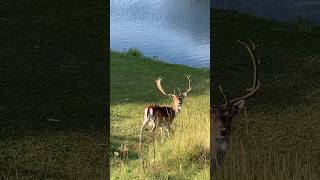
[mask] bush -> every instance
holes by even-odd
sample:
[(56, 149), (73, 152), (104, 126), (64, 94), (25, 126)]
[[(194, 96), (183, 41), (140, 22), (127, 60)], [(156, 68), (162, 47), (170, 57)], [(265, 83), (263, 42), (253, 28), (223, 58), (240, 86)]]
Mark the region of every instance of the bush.
[(142, 52), (138, 49), (134, 48), (130, 48), (127, 53), (127, 55), (128, 55), (140, 58), (144, 58), (144, 56)]

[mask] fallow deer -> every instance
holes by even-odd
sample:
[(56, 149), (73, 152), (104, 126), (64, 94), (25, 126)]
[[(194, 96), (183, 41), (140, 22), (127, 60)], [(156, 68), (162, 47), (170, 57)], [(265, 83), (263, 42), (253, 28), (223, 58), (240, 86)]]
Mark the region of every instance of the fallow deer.
[(211, 178), (218, 167), (219, 171), (220, 169), (228, 147), (230, 143), (231, 124), (234, 117), (238, 115), (245, 104), (246, 100), (253, 96), (260, 87), (260, 80), (257, 80), (257, 66), (260, 62), (256, 54), (256, 46), (251, 40), (247, 40), (250, 42), (250, 46), (247, 44), (239, 40), (238, 42), (246, 48), (249, 53), (252, 60), (253, 68), (253, 84), (251, 88), (247, 89), (248, 93), (240, 97), (233, 99), (229, 100), (227, 96), (225, 95), (221, 86), (219, 86), (220, 91), (223, 96), (225, 100), (225, 104), (210, 107), (211, 122), (210, 127), (211, 136), (210, 140), (211, 158), (211, 167), (210, 171), (211, 173)]
[(165, 106), (151, 105), (144, 110), (144, 119), (142, 127), (140, 133), (140, 146), (141, 148), (142, 138), (142, 134), (144, 129), (147, 125), (151, 128), (150, 133), (152, 133), (159, 127), (164, 127), (167, 132), (167, 136), (170, 137), (170, 127), (173, 121), (177, 115), (178, 115), (182, 108), (182, 103), (184, 99), (191, 90), (191, 82), (190, 75), (184, 75), (187, 77), (188, 81), (188, 86), (187, 90), (183, 92), (179, 92), (178, 94), (169, 94), (164, 91), (161, 85), (162, 76), (155, 80), (156, 81), (156, 85), (160, 92), (172, 98), (173, 102), (172, 106)]

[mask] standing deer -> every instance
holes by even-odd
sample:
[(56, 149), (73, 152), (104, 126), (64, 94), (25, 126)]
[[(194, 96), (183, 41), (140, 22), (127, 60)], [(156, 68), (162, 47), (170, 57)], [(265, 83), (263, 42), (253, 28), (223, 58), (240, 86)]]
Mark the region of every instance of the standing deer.
[(172, 98), (173, 102), (172, 107), (166, 106), (150, 105), (149, 107), (145, 108), (144, 113), (144, 120), (140, 133), (140, 146), (141, 148), (142, 140), (142, 134), (144, 129), (147, 125), (152, 128), (151, 129), (150, 133), (152, 133), (159, 127), (164, 127), (167, 132), (167, 136), (170, 137), (170, 126), (175, 118), (181, 110), (182, 108), (182, 104), (183, 100), (191, 90), (191, 84), (190, 75), (184, 75), (187, 77), (188, 81), (188, 89), (184, 92), (177, 94), (168, 94), (162, 89), (161, 84), (162, 77), (159, 77), (159, 78), (154, 81), (156, 81), (156, 85), (160, 92)]
[(211, 134), (210, 138), (211, 160), (211, 168), (210, 170), (211, 174), (211, 178), (214, 174), (214, 172), (218, 167), (219, 171), (220, 169), (228, 147), (230, 143), (230, 138), (232, 119), (239, 114), (242, 108), (244, 107), (246, 100), (253, 96), (260, 87), (260, 80), (257, 80), (257, 69), (256, 64), (260, 64), (259, 59), (257, 59), (256, 51), (256, 47), (250, 39), (251, 49), (248, 44), (241, 41), (237, 41), (241, 44), (246, 48), (249, 53), (252, 60), (253, 68), (253, 84), (251, 88), (247, 89), (248, 93), (240, 97), (229, 100), (223, 91), (221, 86), (219, 86), (220, 91), (223, 96), (225, 100), (225, 104), (217, 106), (211, 106), (210, 111), (211, 119), (210, 130)]

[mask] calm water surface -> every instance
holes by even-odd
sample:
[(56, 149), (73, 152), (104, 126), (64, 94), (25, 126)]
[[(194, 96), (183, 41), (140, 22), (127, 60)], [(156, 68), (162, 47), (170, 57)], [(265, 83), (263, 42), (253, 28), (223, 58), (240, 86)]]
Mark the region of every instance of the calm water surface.
[(110, 5), (110, 35), (111, 41), (110, 43), (111, 49), (122, 51), (131, 48), (138, 48), (147, 56), (156, 56), (165, 61), (175, 64), (182, 64), (195, 67), (209, 67), (210, 65), (210, 13), (210, 0), (111, 0)]
[(214, 8), (232, 9), (236, 9), (240, 11), (256, 15), (262, 17), (274, 19), (283, 21), (292, 20), (296, 19), (298, 16), (306, 18), (313, 24), (320, 25), (320, 0), (252, 0), (248, 1), (242, 0), (211, 0), (211, 7)]

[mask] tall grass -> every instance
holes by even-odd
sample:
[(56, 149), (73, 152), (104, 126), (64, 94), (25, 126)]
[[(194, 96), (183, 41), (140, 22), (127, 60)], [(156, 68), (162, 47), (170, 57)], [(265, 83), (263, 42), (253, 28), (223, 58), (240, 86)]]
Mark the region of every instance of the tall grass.
[[(166, 63), (150, 60), (142, 60), (138, 58), (119, 53), (113, 53), (111, 56), (111, 144), (112, 150), (110, 154), (111, 159), (111, 179), (166, 179), (170, 178), (179, 179), (195, 179), (200, 178), (205, 179), (209, 178), (209, 87), (209, 72), (206, 70), (190, 68), (185, 66), (165, 64)], [(170, 139), (166, 137), (165, 130), (162, 137), (158, 129), (154, 147), (148, 131), (143, 134), (144, 141), (141, 155), (139, 150), (139, 133), (143, 120), (143, 110), (147, 104), (155, 103), (159, 105), (169, 105), (172, 103), (170, 99), (161, 94), (157, 89), (155, 85), (154, 79), (161, 75), (164, 75), (163, 85), (166, 90), (170, 92), (178, 88), (183, 89), (187, 87), (187, 81), (183, 74), (190, 73), (193, 84), (193, 90), (189, 93), (182, 106), (182, 111), (176, 118), (173, 123)], [(129, 148), (129, 159), (118, 161), (113, 154), (121, 144), (126, 144)], [(146, 166), (142, 168), (140, 158), (143, 155)], [(124, 70), (120, 68), (127, 68)]]
[(254, 154), (248, 153), (249, 149), (244, 143), (240, 141), (241, 142), (233, 142), (234, 144), (228, 152), (228, 157), (224, 163), (223, 169), (221, 173), (215, 176), (218, 179), (242, 179), (253, 180), (257, 179), (266, 180), (276, 180), (280, 179), (289, 180), (314, 180), (319, 178), (319, 176), (317, 160), (312, 158), (309, 151), (302, 153), (293, 152), (293, 155), (286, 154), (280, 155), (278, 154), (277, 150), (267, 149), (256, 150), (258, 151)]

